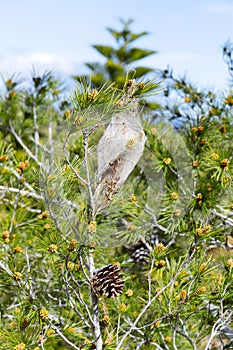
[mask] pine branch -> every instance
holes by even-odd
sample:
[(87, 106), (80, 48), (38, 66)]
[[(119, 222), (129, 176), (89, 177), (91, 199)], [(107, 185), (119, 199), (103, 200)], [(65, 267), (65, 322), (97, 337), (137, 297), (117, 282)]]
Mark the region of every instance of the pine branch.
[[(32, 213), (36, 213), (39, 214), (43, 211), (40, 209), (32, 208), (28, 206), (21, 202), (18, 202), (18, 206)], [(15, 205), (14, 204), (14, 201), (0, 196), (0, 200), (5, 203), (11, 206)], [(20, 223), (19, 225), (21, 225)]]
[(147, 310), (158, 296), (171, 285), (173, 284), (179, 274), (190, 262), (193, 258), (196, 251), (196, 246), (195, 244), (190, 255), (183, 263), (181, 266), (170, 281), (164, 287), (159, 290), (153, 298), (149, 298), (148, 302), (147, 303), (137, 317), (130, 328), (129, 329), (121, 339), (119, 343), (117, 345), (116, 350), (120, 350), (120, 349), (122, 346), (127, 337), (130, 335), (133, 330), (137, 329), (137, 324)]
[(17, 193), (18, 194), (19, 192), (22, 196), (31, 197), (41, 201), (42, 199), (43, 201), (43, 197), (37, 194), (33, 191), (34, 192), (30, 192), (25, 190), (17, 189), (19, 188), (8, 187), (0, 185), (0, 191), (7, 192)]
[[(71, 298), (71, 296), (69, 290), (70, 289), (72, 288), (67, 279), (67, 277), (66, 279), (63, 273), (63, 279), (65, 282), (65, 287), (67, 298), (72, 310), (76, 313), (79, 318), (80, 316), (80, 318), (87, 327), (91, 328), (91, 326), (82, 313), (78, 311), (73, 302)], [(85, 306), (86, 310), (87, 312), (88, 310), (88, 315), (91, 322), (93, 323), (92, 319), (90, 315), (89, 310), (87, 307), (86, 303), (84, 303), (81, 297), (73, 290), (73, 291), (78, 298), (79, 302), (80, 302)], [(72, 277), (72, 279), (74, 283), (74, 279)], [(77, 283), (75, 281), (75, 283), (77, 287)], [(78, 288), (80, 288), (79, 285)]]
[(16, 132), (14, 128), (10, 122), (10, 131), (22, 147), (25, 150), (29, 157), (33, 159), (38, 165), (38, 166), (43, 167), (43, 165), (38, 159), (36, 155), (31, 152), (31, 151), (22, 140), (21, 138)]
[(50, 327), (54, 330), (55, 330), (55, 331), (65, 342), (67, 344), (72, 348), (76, 350), (78, 350), (82, 349), (78, 347), (72, 342), (61, 332), (59, 328), (54, 325), (55, 324), (50, 323)]
[(67, 146), (68, 140), (72, 132), (69, 132), (66, 137), (64, 141), (63, 148), (63, 152), (65, 156), (66, 161), (69, 166), (77, 178), (78, 179), (84, 184), (87, 186), (87, 183), (85, 179), (81, 177), (71, 163), (69, 159), (68, 151), (67, 150)]
[[(84, 160), (84, 165), (86, 176), (86, 182), (88, 190), (89, 196), (90, 213), (90, 217), (91, 221), (95, 221), (95, 203), (91, 185), (91, 181), (89, 168), (88, 163), (88, 143), (89, 133), (87, 130), (83, 130), (83, 134), (84, 140), (83, 138)], [(94, 328), (94, 332), (96, 340), (96, 350), (102, 350), (103, 345), (99, 318), (99, 311), (98, 298), (95, 293), (92, 287), (90, 287), (91, 299), (92, 302), (93, 316), (92, 316)], [(92, 280), (92, 279), (94, 275), (95, 268), (94, 261), (93, 249), (91, 248), (90, 247), (88, 258), (89, 262), (88, 263), (90, 279)]]

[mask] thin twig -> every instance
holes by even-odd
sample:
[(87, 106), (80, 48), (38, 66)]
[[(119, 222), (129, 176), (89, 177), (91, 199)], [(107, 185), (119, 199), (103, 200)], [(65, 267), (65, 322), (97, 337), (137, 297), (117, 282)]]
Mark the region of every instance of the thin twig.
[(30, 261), (29, 260), (28, 249), (26, 246), (25, 257), (26, 255), (27, 269), (28, 277), (29, 291), (30, 298), (31, 296), (33, 300), (35, 297), (35, 295), (31, 281), (30, 273), (31, 273)]
[[(11, 174), (12, 173), (19, 181), (22, 177), (22, 175), (18, 173), (15, 169), (11, 167), (7, 167)], [(26, 180), (27, 179), (23, 179), (26, 181), (24, 181), (23, 186), (27, 188), (29, 191), (34, 192), (36, 193), (34, 189)], [(0, 167), (4, 165), (2, 164), (0, 164)]]
[(40, 200), (44, 199), (43, 198), (43, 197), (39, 195), (34, 192), (30, 192), (25, 190), (20, 190), (17, 188), (9, 187), (0, 185), (0, 192), (1, 190), (6, 192), (19, 193), (19, 191), (22, 196), (30, 197)]
[(116, 345), (118, 345), (119, 339), (119, 333), (120, 327), (121, 317), (121, 313), (119, 313), (118, 316), (117, 324), (116, 337)]
[(37, 121), (37, 117), (36, 106), (34, 103), (33, 108), (33, 116), (34, 126), (34, 130), (35, 146), (35, 157), (38, 158), (38, 152), (39, 136), (39, 129)]
[[(39, 209), (32, 208), (28, 206), (21, 202), (19, 202), (18, 205), (20, 207), (27, 210), (28, 211), (34, 213), (40, 214), (42, 211), (43, 210)], [(8, 199), (3, 197), (4, 198), (0, 198), (1, 201), (5, 203), (10, 205), (13, 206), (15, 201), (11, 200)]]
[[(80, 287), (73, 277), (71, 273), (70, 276), (73, 282), (78, 288), (78, 293), (71, 287), (73, 291), (78, 298), (78, 299), (85, 308), (91, 323), (94, 324), (93, 322), (93, 318), (92, 317), (89, 309), (87, 304), (85, 303), (80, 294), (81, 294), (80, 291)], [(91, 327), (90, 324), (89, 327)]]
[[(84, 163), (84, 165), (86, 177), (86, 184), (88, 189), (89, 197), (89, 203), (91, 212), (90, 213), (91, 220), (94, 221), (95, 219), (95, 203), (91, 185), (90, 173), (88, 163), (88, 156), (89, 144), (88, 146), (89, 132), (86, 130), (84, 130), (83, 133)], [(93, 289), (94, 288), (90, 288), (91, 297), (93, 310), (93, 314), (94, 332), (96, 339), (96, 350), (102, 350), (103, 345), (100, 326), (99, 315), (99, 311), (98, 298)], [(90, 249), (88, 258), (89, 262), (89, 269), (90, 281), (93, 278), (95, 269), (94, 260), (94, 254), (93, 249)]]
[(79, 350), (81, 349), (79, 348), (73, 343), (68, 339), (66, 337), (59, 329), (59, 328), (54, 325), (51, 323), (50, 322), (50, 327), (55, 330), (56, 333), (69, 345), (74, 349)]
[(67, 163), (75, 175), (81, 182), (87, 186), (87, 183), (84, 178), (81, 177), (71, 163), (69, 159), (68, 152), (66, 146), (67, 148), (67, 143), (69, 138), (71, 134), (71, 133), (70, 131), (67, 135), (63, 144), (63, 152)]
[(223, 222), (230, 224), (228, 225), (233, 226), (233, 219), (229, 218), (228, 216), (224, 215), (219, 212), (218, 212), (214, 209), (210, 211), (212, 212), (211, 213), (215, 216), (219, 217), (223, 220), (225, 221)]
[(40, 143), (36, 143), (35, 139), (33, 138), (35, 137), (29, 136), (29, 140), (31, 141), (43, 150), (43, 152), (49, 153), (50, 151), (47, 147), (39, 142)]
[(22, 186), (21, 182), (19, 185), (19, 187), (15, 200), (13, 210), (13, 214), (12, 214), (10, 226), (8, 231), (10, 235), (13, 229), (14, 221), (15, 221), (16, 213), (18, 205), (19, 200), (20, 198)]
[[(78, 311), (73, 303), (72, 299), (71, 301), (71, 296), (69, 290), (69, 288), (71, 288), (70, 284), (69, 284), (67, 279), (65, 277), (63, 273), (63, 279), (65, 282), (65, 286), (66, 294), (68, 298), (68, 300), (72, 310), (77, 314), (84, 323), (84, 324), (90, 328), (91, 327), (90, 325), (82, 314)], [(79, 301), (81, 301), (81, 299), (79, 296)]]
[(34, 219), (28, 220), (15, 225), (15, 228), (21, 227), (27, 225), (38, 221), (39, 219), (40, 218), (36, 218)]
[(88, 188), (89, 197), (90, 201), (92, 220), (94, 220), (95, 216), (95, 205), (94, 198), (91, 185), (90, 173), (88, 163), (88, 141), (89, 135), (88, 131), (83, 130), (83, 138), (84, 158), (84, 166), (86, 174), (86, 180), (87, 178), (86, 184)]
[(147, 277), (148, 281), (148, 300), (150, 303), (151, 297), (151, 287), (152, 277), (151, 279), (154, 265), (155, 257), (154, 255), (152, 258), (150, 270), (148, 274), (148, 279)]
[(21, 138), (16, 132), (13, 126), (12, 125), (11, 123), (10, 126), (10, 130), (13, 135), (22, 147), (26, 152), (30, 158), (31, 158), (41, 167), (43, 167), (43, 165), (38, 159), (24, 143)]
[[(182, 332), (177, 329), (177, 332), (185, 337), (189, 342), (192, 346), (194, 350), (198, 350), (196, 345), (196, 341), (195, 343), (188, 334), (187, 330), (186, 329), (185, 324), (181, 318), (179, 320), (182, 326), (183, 332)], [(197, 338), (198, 337), (194, 338), (197, 339)]]
[(177, 332), (176, 328), (173, 328), (173, 338), (172, 336), (173, 343), (172, 341), (173, 345), (174, 350), (178, 350), (176, 344), (176, 330)]

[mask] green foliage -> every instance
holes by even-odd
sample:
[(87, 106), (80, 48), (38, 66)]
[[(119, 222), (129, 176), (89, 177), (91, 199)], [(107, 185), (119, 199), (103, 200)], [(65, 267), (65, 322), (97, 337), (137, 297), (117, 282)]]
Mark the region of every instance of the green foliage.
[[(88, 79), (79, 82), (70, 101), (63, 100), (61, 83), (49, 71), (40, 76), (34, 73), (27, 89), (13, 77), (5, 82), (6, 89), (0, 100), (0, 226), (0, 309), (1, 313), (0, 334), (0, 349), (88, 349), (208, 349), (216, 347), (231, 348), (232, 338), (224, 331), (224, 327), (232, 332), (233, 263), (232, 252), (233, 200), (232, 189), (232, 93), (215, 95), (212, 91), (201, 91), (184, 79), (175, 79), (171, 71), (159, 72), (167, 87), (164, 91), (165, 108), (153, 113), (138, 106), (139, 102), (158, 91), (159, 85), (152, 80), (135, 80), (129, 75), (120, 88), (117, 81), (104, 82), (102, 86), (94, 87)], [(114, 299), (96, 295), (93, 285), (93, 275), (110, 264), (119, 265), (124, 282), (123, 293)], [(132, 162), (129, 151), (135, 142), (128, 129), (137, 126), (143, 139), (143, 129), (146, 136), (144, 152), (125, 182), (116, 189), (113, 180), (121, 166)], [(106, 168), (110, 174), (105, 184), (106, 171), (99, 176), (99, 143), (110, 124), (117, 131), (108, 141), (116, 145), (116, 159), (107, 160), (108, 149), (101, 150), (106, 157)], [(131, 42), (148, 33), (132, 34), (128, 27), (129, 22), (121, 32), (108, 28), (119, 45)], [(98, 51), (111, 61), (116, 52), (107, 46), (98, 46)], [(134, 118), (132, 124), (116, 124), (123, 117)], [(128, 142), (122, 153), (117, 152), (125, 136)], [(179, 102), (174, 104), (174, 94)], [(119, 129), (124, 135), (119, 139)], [(102, 287), (106, 281), (103, 276)]]
[[(149, 34), (148, 32), (134, 33), (132, 32), (130, 27), (133, 21), (133, 20), (124, 21), (120, 20), (122, 26), (123, 26), (122, 30), (117, 31), (117, 30), (110, 28), (107, 29), (115, 41), (115, 46), (101, 45), (93, 45), (93, 48), (104, 57), (106, 61), (102, 64), (98, 62), (90, 63), (86, 63), (86, 66), (91, 70), (90, 79), (92, 87), (99, 87), (104, 85), (106, 81), (115, 82), (120, 89), (124, 86), (127, 75), (129, 79), (135, 78), (140, 78), (153, 71), (153, 69), (149, 67), (139, 66), (135, 66), (134, 63), (157, 52), (155, 51), (149, 50), (136, 47), (132, 47), (132, 43), (136, 40)], [(75, 80), (79, 80), (81, 76), (75, 76)], [(89, 79), (87, 76), (84, 78)]]

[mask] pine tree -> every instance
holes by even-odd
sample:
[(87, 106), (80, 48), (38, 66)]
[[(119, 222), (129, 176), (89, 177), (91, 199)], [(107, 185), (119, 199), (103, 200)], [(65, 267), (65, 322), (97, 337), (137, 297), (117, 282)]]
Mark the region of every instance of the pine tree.
[[(139, 101), (158, 91), (159, 85), (153, 81), (128, 79), (121, 88), (106, 81), (103, 86), (94, 88), (88, 81), (79, 81), (70, 101), (63, 100), (60, 82), (50, 73), (33, 75), (28, 89), (18, 83), (14, 77), (5, 81), (6, 89), (0, 100), (0, 183), (1, 218), (0, 303), (1, 314), (0, 349), (80, 349), (84, 347), (93, 349), (189, 349), (232, 348), (232, 299), (233, 291), (232, 228), (233, 224), (232, 199), (232, 93), (215, 95), (212, 91), (201, 91), (184, 78), (178, 80), (169, 69), (160, 73), (167, 86), (165, 91), (166, 109), (155, 112), (141, 109)], [(170, 93), (177, 92), (179, 104), (172, 104)]]
[[(145, 77), (145, 75), (153, 71), (153, 68), (135, 65), (136, 62), (156, 53), (156, 51), (141, 48), (133, 46), (134, 42), (138, 39), (150, 34), (144, 31), (140, 33), (136, 33), (132, 32), (130, 27), (133, 22), (132, 19), (125, 21), (121, 19), (120, 22), (122, 26), (122, 30), (118, 30), (111, 28), (107, 28), (107, 30), (115, 41), (115, 46), (99, 45), (95, 44), (93, 47), (96, 51), (104, 57), (105, 61), (103, 64), (99, 62), (87, 63), (85, 64), (90, 70), (90, 75), (85, 77), (86, 80), (90, 79), (92, 87), (99, 87), (104, 85), (106, 81), (115, 82), (119, 88), (122, 88), (125, 83), (126, 77), (128, 74), (128, 79)], [(74, 78), (78, 81), (81, 77), (76, 75)]]

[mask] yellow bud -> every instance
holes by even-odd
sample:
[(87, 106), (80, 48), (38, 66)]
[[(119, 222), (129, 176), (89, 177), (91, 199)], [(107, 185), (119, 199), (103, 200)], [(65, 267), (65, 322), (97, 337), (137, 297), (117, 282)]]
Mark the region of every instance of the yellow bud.
[(20, 178), (20, 183), (23, 184), (26, 182), (26, 179), (23, 177)]
[(69, 118), (71, 113), (69, 109), (67, 110), (66, 110), (64, 114), (66, 119), (68, 119)]
[(120, 311), (123, 312), (125, 311), (127, 307), (126, 304), (122, 303), (120, 306)]
[(93, 89), (89, 94), (88, 92), (88, 98), (93, 101), (97, 96), (98, 94), (98, 90), (97, 89)]
[(196, 229), (196, 232), (198, 236), (204, 236), (205, 234), (210, 232), (211, 228), (211, 226), (209, 225), (207, 225), (202, 228)]
[(2, 234), (2, 238), (4, 239), (9, 238), (9, 231), (4, 231)]
[(135, 194), (132, 194), (130, 198), (131, 203), (132, 202), (135, 202), (136, 201), (136, 197)]
[(5, 167), (4, 167), (1, 172), (2, 174), (7, 173), (9, 172), (9, 168)]
[(161, 261), (156, 261), (155, 264), (156, 267), (161, 268), (165, 266), (166, 265), (166, 261), (164, 260), (159, 260)]
[(18, 165), (18, 168), (22, 170), (20, 171), (24, 171), (26, 168), (26, 166), (24, 162), (20, 162)]
[(198, 270), (198, 272), (199, 274), (203, 272), (206, 268), (206, 264), (204, 263), (202, 264), (201, 264)]
[(49, 337), (53, 336), (55, 333), (56, 332), (52, 329), (48, 329), (46, 333), (46, 336)]
[(226, 263), (226, 267), (229, 269), (233, 268), (233, 259), (232, 258), (228, 258), (230, 259), (227, 259)]
[(180, 300), (184, 302), (186, 300), (187, 294), (186, 290), (182, 290), (180, 294)]
[(70, 271), (71, 270), (75, 268), (75, 263), (71, 261), (68, 261), (67, 263), (67, 267)]
[(164, 251), (165, 247), (163, 244), (164, 243), (160, 243), (156, 245), (155, 248), (155, 252), (162, 253), (160, 252)]
[(184, 99), (186, 103), (189, 103), (191, 100), (191, 98), (187, 96), (184, 98)]
[(137, 230), (137, 226), (133, 225), (129, 225), (127, 226), (128, 230), (132, 231), (136, 231)]
[(22, 250), (23, 249), (19, 246), (15, 246), (17, 247), (14, 247), (13, 251), (16, 253), (20, 253)]
[(89, 225), (88, 226), (88, 232), (92, 233), (92, 234), (96, 233), (96, 221), (91, 221)]
[(198, 167), (199, 163), (196, 159), (195, 162), (194, 160), (192, 164), (193, 166), (194, 167)]
[(228, 165), (230, 162), (230, 160), (226, 158), (227, 159), (223, 159), (220, 163), (220, 167), (225, 171), (228, 171)]
[(58, 249), (58, 246), (54, 244), (52, 244), (48, 247), (48, 251), (53, 252), (51, 253), (55, 253)]
[(44, 219), (49, 217), (49, 212), (47, 211), (46, 211), (42, 212), (42, 213), (38, 215), (38, 219)]
[(14, 279), (17, 281), (23, 280), (22, 279), (23, 276), (22, 273), (18, 272), (15, 272), (14, 275)]
[(25, 160), (24, 164), (27, 169), (30, 165), (30, 164), (29, 160)]
[(223, 275), (221, 274), (217, 274), (217, 281), (219, 285), (221, 285), (223, 281)]
[(178, 193), (174, 192), (171, 193), (171, 197), (173, 200), (177, 200), (179, 196)]
[(102, 319), (102, 320), (104, 324), (108, 324), (110, 321), (110, 320), (109, 316), (105, 315), (104, 315)]
[(199, 288), (196, 292), (197, 295), (200, 295), (206, 292), (206, 287), (202, 286), (204, 287)]
[(76, 333), (75, 332), (75, 328), (74, 327), (70, 327), (63, 330), (67, 332), (69, 333), (72, 334)]
[(76, 245), (77, 245), (77, 241), (75, 240), (71, 240), (69, 245), (68, 250), (70, 251), (74, 250)]
[(117, 266), (119, 269), (121, 267), (121, 263), (118, 261), (114, 261), (113, 264)]
[(166, 342), (171, 342), (172, 338), (170, 336), (166, 336), (165, 339)]
[(49, 312), (48, 311), (44, 309), (40, 309), (39, 311), (39, 315), (41, 318), (41, 319), (45, 320), (49, 318)]
[(4, 154), (0, 156), (0, 162), (4, 162), (8, 160), (8, 156)]
[(169, 165), (171, 163), (172, 159), (170, 158), (164, 158), (163, 161), (164, 164)]
[(124, 293), (129, 297), (131, 297), (133, 294), (133, 290), (129, 289)]
[[(162, 293), (158, 294), (157, 298), (160, 302), (162, 299), (162, 294), (160, 294)], [(156, 293), (159, 293), (161, 290), (161, 288), (156, 288)]]
[(26, 345), (23, 343), (21, 343), (17, 345), (14, 347), (14, 350), (22, 350), (26, 349)]

